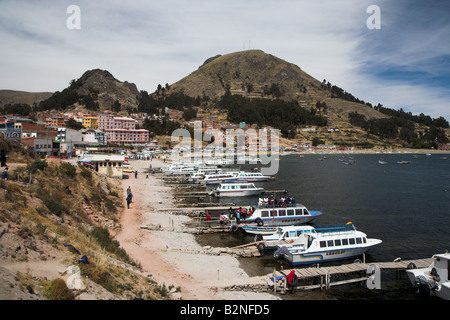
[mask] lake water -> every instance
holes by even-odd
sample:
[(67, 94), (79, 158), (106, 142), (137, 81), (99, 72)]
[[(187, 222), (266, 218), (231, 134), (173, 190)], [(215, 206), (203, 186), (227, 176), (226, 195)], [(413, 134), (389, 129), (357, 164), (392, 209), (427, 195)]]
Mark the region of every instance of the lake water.
[[(357, 229), (366, 233), (368, 237), (382, 239), (383, 243), (366, 253), (366, 262), (391, 261), (399, 257), (405, 260), (412, 259), (427, 258), (450, 249), (450, 156), (435, 154), (429, 156), (422, 154), (417, 155), (409, 154), (366, 154), (342, 155), (336, 154), (323, 156), (315, 155), (289, 155), (280, 157), (280, 168), (274, 180), (257, 184), (268, 190), (288, 189), (288, 194), (310, 209), (322, 211), (323, 215), (313, 221), (312, 225), (343, 223), (351, 220)], [(356, 299), (419, 299), (406, 277), (398, 280), (395, 276), (382, 272), (382, 291), (372, 291), (357, 285), (347, 286), (343, 288), (333, 288), (327, 296), (320, 292), (303, 294), (303, 298), (309, 296), (313, 299), (352, 299), (352, 293)], [(249, 275), (261, 275), (271, 273), (274, 267), (279, 268), (282, 262), (274, 261), (270, 252), (261, 258), (241, 259), (241, 263)], [(253, 241), (254, 236), (239, 233), (227, 234), (203, 235), (197, 238), (203, 244), (222, 246), (233, 246)], [(230, 202), (247, 206), (256, 204), (259, 197), (218, 198), (211, 201)], [(388, 163), (383, 165), (378, 163), (381, 157)], [(408, 164), (399, 164), (398, 161), (412, 161)], [(286, 269), (291, 267), (285, 263)]]

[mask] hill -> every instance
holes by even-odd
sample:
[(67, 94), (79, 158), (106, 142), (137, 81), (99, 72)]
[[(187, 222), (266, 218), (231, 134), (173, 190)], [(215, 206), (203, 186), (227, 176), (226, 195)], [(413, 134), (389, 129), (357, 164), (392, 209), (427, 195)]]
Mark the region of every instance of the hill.
[(60, 92), (56, 92), (47, 99), (39, 103), (38, 111), (53, 110), (65, 110), (69, 108), (77, 108), (81, 107), (88, 110), (101, 112), (105, 110), (113, 110), (117, 111), (136, 108), (138, 105), (138, 98), (140, 94), (135, 84), (126, 81), (122, 82), (118, 80), (108, 71), (99, 69), (86, 71), (78, 80), (72, 80), (69, 86)]
[(14, 104), (18, 103), (27, 104), (31, 106), (35, 103), (37, 104), (41, 101), (49, 98), (53, 93), (49, 92), (30, 92), (10, 90), (0, 90), (0, 106), (2, 107), (7, 104)]
[[(242, 122), (270, 125), (280, 128), (283, 135), (292, 139), (345, 146), (366, 147), (394, 147), (437, 148), (440, 144), (448, 142), (447, 134), (441, 128), (448, 128), (448, 122), (442, 118), (436, 119), (416, 117), (406, 113), (384, 108), (379, 103), (375, 106), (357, 98), (343, 89), (324, 80), (320, 81), (314, 78), (295, 65), (260, 50), (248, 50), (222, 55), (217, 55), (208, 59), (194, 72), (170, 86), (170, 93), (178, 92), (193, 97), (201, 97), (201, 101), (208, 101), (199, 110), (205, 120), (210, 118), (209, 113), (216, 107), (215, 113), (226, 113), (226, 119), (235, 122)], [(313, 131), (302, 131), (301, 129), (309, 126), (318, 126), (323, 128)]]
[(315, 108), (317, 101), (325, 102), (327, 106), (327, 115), (332, 121), (347, 122), (348, 114), (355, 111), (369, 118), (385, 118), (383, 114), (364, 104), (332, 97), (334, 96), (331, 86), (327, 86), (303, 71), (300, 67), (260, 50), (247, 50), (213, 57), (208, 59), (198, 69), (179, 81), (171, 85), (171, 91), (177, 91), (193, 97), (207, 95), (211, 100), (218, 99), (225, 94), (227, 87), (232, 94), (237, 94), (250, 98), (282, 99), (288, 101), (297, 100), (302, 107)]

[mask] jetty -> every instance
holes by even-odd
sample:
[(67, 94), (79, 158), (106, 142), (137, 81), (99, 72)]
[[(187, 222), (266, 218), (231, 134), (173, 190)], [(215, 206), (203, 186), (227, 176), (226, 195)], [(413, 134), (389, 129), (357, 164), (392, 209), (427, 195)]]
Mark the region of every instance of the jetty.
[[(424, 268), (429, 266), (432, 262), (431, 258), (422, 259), (387, 262), (375, 262), (368, 264), (364, 262), (356, 261), (353, 263), (334, 266), (326, 266), (322, 267), (318, 266), (290, 269), (274, 270), (272, 273), (260, 278), (260, 283), (250, 282), (252, 283), (228, 286), (226, 290), (245, 291), (263, 291), (267, 292), (285, 294), (289, 291), (293, 293), (297, 291), (316, 290), (328, 290), (333, 286), (335, 286), (365, 281), (368, 289), (380, 289), (381, 276), (380, 271), (395, 271), (399, 280), (406, 270), (412, 268)], [(288, 284), (288, 276), (291, 272), (295, 275), (291, 284)]]

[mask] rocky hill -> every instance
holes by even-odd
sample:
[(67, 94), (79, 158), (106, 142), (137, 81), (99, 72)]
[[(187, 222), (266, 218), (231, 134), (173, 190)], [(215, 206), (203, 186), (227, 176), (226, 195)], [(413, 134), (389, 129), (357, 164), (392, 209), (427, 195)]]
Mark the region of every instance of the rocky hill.
[(134, 83), (124, 82), (119, 81), (109, 72), (105, 70), (93, 69), (85, 72), (79, 79), (70, 81), (70, 86), (61, 91), (57, 91), (48, 98), (40, 102), (38, 106), (38, 111), (56, 110), (63, 111), (74, 109), (81, 111), (85, 109), (96, 112), (101, 112), (105, 110), (113, 110), (117, 112), (123, 110), (132, 109), (138, 106), (139, 91)]
[(357, 112), (364, 115), (368, 118), (383, 118), (387, 116), (364, 104), (332, 97), (333, 93), (328, 87), (302, 70), (298, 66), (259, 50), (247, 50), (213, 57), (208, 59), (198, 69), (179, 81), (171, 85), (171, 91), (181, 91), (190, 96), (208, 96), (212, 99), (219, 99), (225, 92), (228, 87), (232, 94), (239, 94), (249, 98), (264, 98), (271, 99), (278, 98), (288, 101), (295, 100), (299, 102), (301, 106), (314, 108), (317, 102), (325, 102), (328, 108), (327, 115), (331, 120), (347, 122), (349, 112)]
[(118, 80), (109, 72), (105, 70), (96, 69), (85, 72), (76, 82), (77, 86), (76, 92), (83, 97), (91, 93), (96, 93), (96, 99), (99, 104), (100, 110), (111, 109), (111, 108), (117, 100), (121, 105), (123, 109), (137, 107), (139, 92), (135, 84), (126, 81), (122, 82)]

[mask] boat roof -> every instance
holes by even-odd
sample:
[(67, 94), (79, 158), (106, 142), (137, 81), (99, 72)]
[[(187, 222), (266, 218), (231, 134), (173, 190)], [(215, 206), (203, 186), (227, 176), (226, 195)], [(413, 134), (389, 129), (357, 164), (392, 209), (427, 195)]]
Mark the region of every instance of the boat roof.
[(312, 226), (308, 225), (302, 225), (298, 226), (279, 226), (278, 229), (284, 231), (290, 231), (305, 230), (305, 229), (309, 230), (313, 230), (316, 229)]
[(433, 255), (433, 258), (440, 258), (448, 260), (450, 260), (450, 253), (445, 253), (441, 254), (437, 254)]

